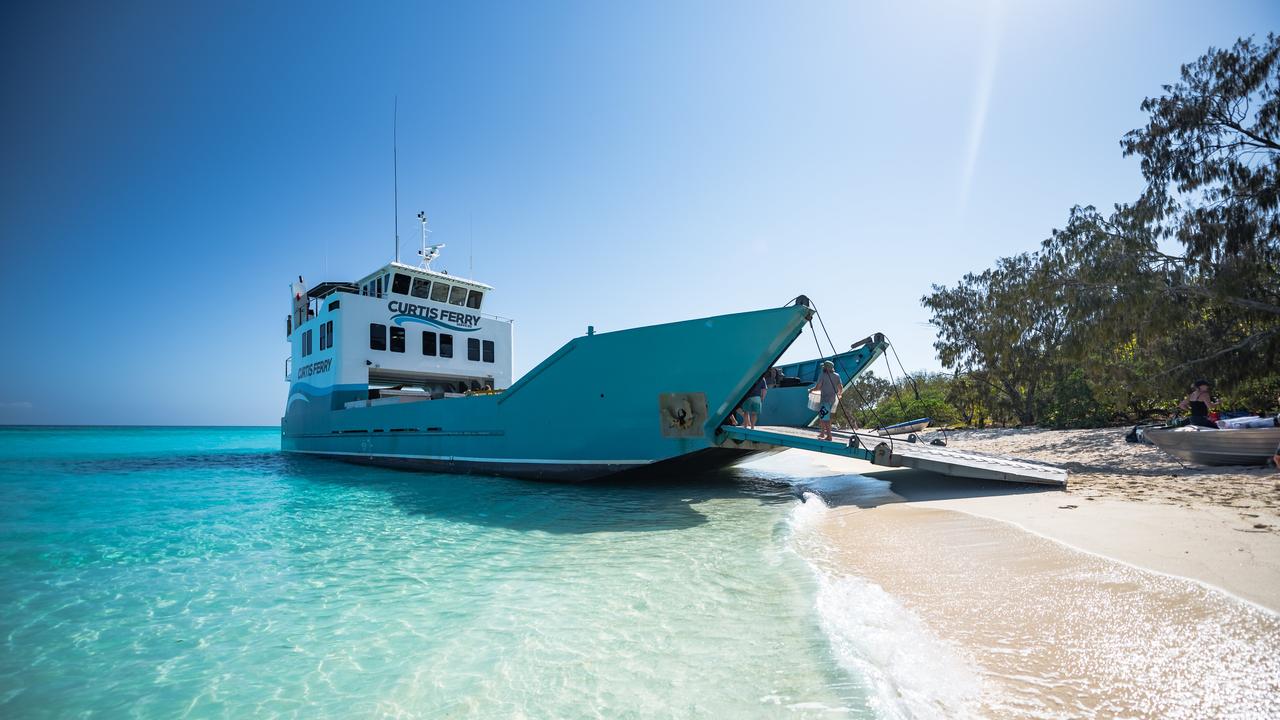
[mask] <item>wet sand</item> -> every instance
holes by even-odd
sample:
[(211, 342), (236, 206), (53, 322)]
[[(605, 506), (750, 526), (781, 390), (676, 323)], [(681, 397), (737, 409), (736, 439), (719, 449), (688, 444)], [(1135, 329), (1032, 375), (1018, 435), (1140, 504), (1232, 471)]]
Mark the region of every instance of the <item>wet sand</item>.
[(976, 667), (981, 685), (970, 711), (979, 717), (1273, 717), (1280, 713), (1280, 616), (1197, 583), (1146, 571), (1096, 555), (1082, 553), (1009, 524), (959, 512), (895, 503), (868, 508), (840, 504), (836, 506), (825, 510), (801, 533), (800, 547), (820, 572), (830, 577), (859, 576), (883, 588)]
[(980, 685), (972, 701), (933, 708), (939, 716), (1019, 717), (1280, 717), (1280, 474), (1265, 468), (1184, 468), (1154, 447), (1124, 443), (1122, 428), (1102, 431), (988, 431), (952, 433), (949, 446), (1063, 464), (1072, 472), (1068, 489), (952, 478), (910, 469), (889, 469), (858, 461), (791, 451), (766, 462), (807, 476), (806, 517), (796, 543), (827, 583), (869, 583), (884, 590), (976, 669)]

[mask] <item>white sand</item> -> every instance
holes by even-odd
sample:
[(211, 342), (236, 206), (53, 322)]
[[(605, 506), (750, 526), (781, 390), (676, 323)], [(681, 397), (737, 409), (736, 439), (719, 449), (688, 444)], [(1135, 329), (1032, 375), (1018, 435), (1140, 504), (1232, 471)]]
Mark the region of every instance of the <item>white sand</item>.
[(950, 447), (1048, 462), (1068, 468), (1070, 474), (1067, 491), (1047, 491), (1037, 487), (948, 478), (921, 471), (885, 468), (859, 461), (812, 455), (813, 460), (835, 470), (888, 480), (897, 498), (917, 506), (954, 510), (1007, 522), (1086, 552), (1102, 555), (1136, 566), (1205, 583), (1280, 613), (1280, 474), (1273, 468), (1185, 467), (1153, 446), (1124, 442), (1125, 428), (1092, 430), (995, 430), (948, 433)]
[[(814, 476), (810, 486), (829, 505), (804, 527), (800, 542), (816, 568), (830, 578), (864, 578), (896, 598), (934, 633), (971, 660), (982, 681), (974, 714), (984, 717), (1197, 717), (1280, 716), (1280, 476), (1265, 468), (1184, 469), (1154, 448), (1123, 443), (1124, 429), (1103, 431), (998, 431), (953, 435), (950, 446), (1066, 465), (1072, 473), (1068, 490), (952, 478), (912, 469), (889, 469), (858, 461), (792, 451), (758, 464)], [(853, 474), (888, 482), (888, 486), (857, 481)]]
[[(865, 578), (898, 600), (942, 642), (956, 649), (979, 679), (976, 690), (952, 703), (960, 715), (980, 717), (1183, 718), (1218, 717), (1274, 717), (1280, 714), (1280, 616), (1200, 584), (1146, 571), (1096, 555), (1085, 554), (1000, 521), (909, 503), (894, 503), (870, 508), (847, 505), (821, 510), (799, 531), (800, 550), (831, 583), (843, 578)], [(844, 611), (859, 616), (865, 609), (852, 604)], [(942, 707), (941, 715), (958, 714)]]

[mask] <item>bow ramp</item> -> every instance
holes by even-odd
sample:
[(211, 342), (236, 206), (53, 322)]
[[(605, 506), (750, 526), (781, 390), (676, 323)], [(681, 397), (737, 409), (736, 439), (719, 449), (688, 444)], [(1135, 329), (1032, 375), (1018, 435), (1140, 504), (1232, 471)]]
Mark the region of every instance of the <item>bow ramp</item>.
[(747, 450), (766, 450), (774, 448), (795, 448), (867, 461), (885, 467), (910, 467), (956, 477), (1038, 484), (1065, 487), (1067, 483), (1067, 470), (1050, 465), (959, 450), (862, 433), (834, 430), (835, 441), (820, 440), (813, 436), (813, 429), (778, 426), (758, 426), (753, 429), (724, 425), (718, 431), (719, 446)]

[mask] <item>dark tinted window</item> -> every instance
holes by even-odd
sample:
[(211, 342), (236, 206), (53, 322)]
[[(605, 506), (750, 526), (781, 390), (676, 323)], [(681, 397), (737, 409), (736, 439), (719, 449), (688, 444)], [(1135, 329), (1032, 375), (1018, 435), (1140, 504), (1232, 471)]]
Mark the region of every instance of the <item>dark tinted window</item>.
[(326, 329), (327, 341), (327, 347), (333, 347), (334, 342), (333, 327), (333, 321), (327, 321), (325, 324)]
[(481, 352), (480, 349), (480, 341), (475, 338), (468, 338), (467, 343), (467, 358), (471, 361), (480, 361)]
[(390, 327), (390, 350), (393, 352), (405, 353), (405, 328), (401, 327)]
[(433, 356), (437, 355), (437, 337), (435, 332), (428, 331), (423, 333), (422, 338), (422, 355)]
[(411, 294), (416, 297), (425, 299), (429, 297), (430, 282), (420, 278), (414, 278), (412, 283)]
[(451, 286), (436, 280), (433, 284), (430, 291), (430, 299), (434, 301), (443, 303), (448, 300), (449, 292)]
[(441, 333), (439, 336), (439, 353), (440, 357), (451, 358), (453, 357), (453, 335)]
[(475, 290), (470, 290), (466, 302), (466, 306), (473, 309), (480, 309), (483, 293)]
[(370, 323), (370, 349), (377, 350), (386, 350), (386, 325), (375, 323)]
[(448, 302), (455, 305), (464, 306), (468, 291), (466, 288), (459, 286), (454, 286), (451, 290)]
[(483, 348), (483, 362), (490, 363), (495, 363), (495, 347), (493, 341), (486, 340), (482, 342)]
[(328, 311), (332, 312), (340, 308), (340, 301), (335, 300), (328, 304)]
[(301, 351), (302, 356), (305, 357), (311, 354), (311, 343), (312, 331), (308, 330), (302, 334)]
[(409, 294), (410, 284), (410, 277), (400, 273), (395, 273), (393, 277), (392, 286), (392, 291), (393, 293), (405, 295)]
[(322, 351), (327, 348), (327, 332), (326, 327), (324, 323), (322, 323), (319, 328), (320, 332), (319, 343), (319, 349)]

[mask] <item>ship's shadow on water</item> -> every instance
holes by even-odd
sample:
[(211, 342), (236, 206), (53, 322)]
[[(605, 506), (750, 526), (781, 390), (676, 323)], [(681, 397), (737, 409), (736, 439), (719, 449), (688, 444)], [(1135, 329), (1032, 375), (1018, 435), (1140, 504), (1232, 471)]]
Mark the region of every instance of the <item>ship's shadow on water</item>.
[(708, 518), (696, 506), (707, 501), (734, 500), (764, 504), (792, 503), (797, 495), (789, 485), (731, 469), (688, 476), (641, 481), (599, 481), (580, 483), (548, 482), (479, 475), (441, 474), (378, 468), (314, 458), (281, 455), (282, 475), (288, 480), (363, 493), (374, 492), (384, 496), (397, 509), (406, 514), (525, 532), (536, 531), (558, 534), (671, 531), (694, 528), (708, 523)]

